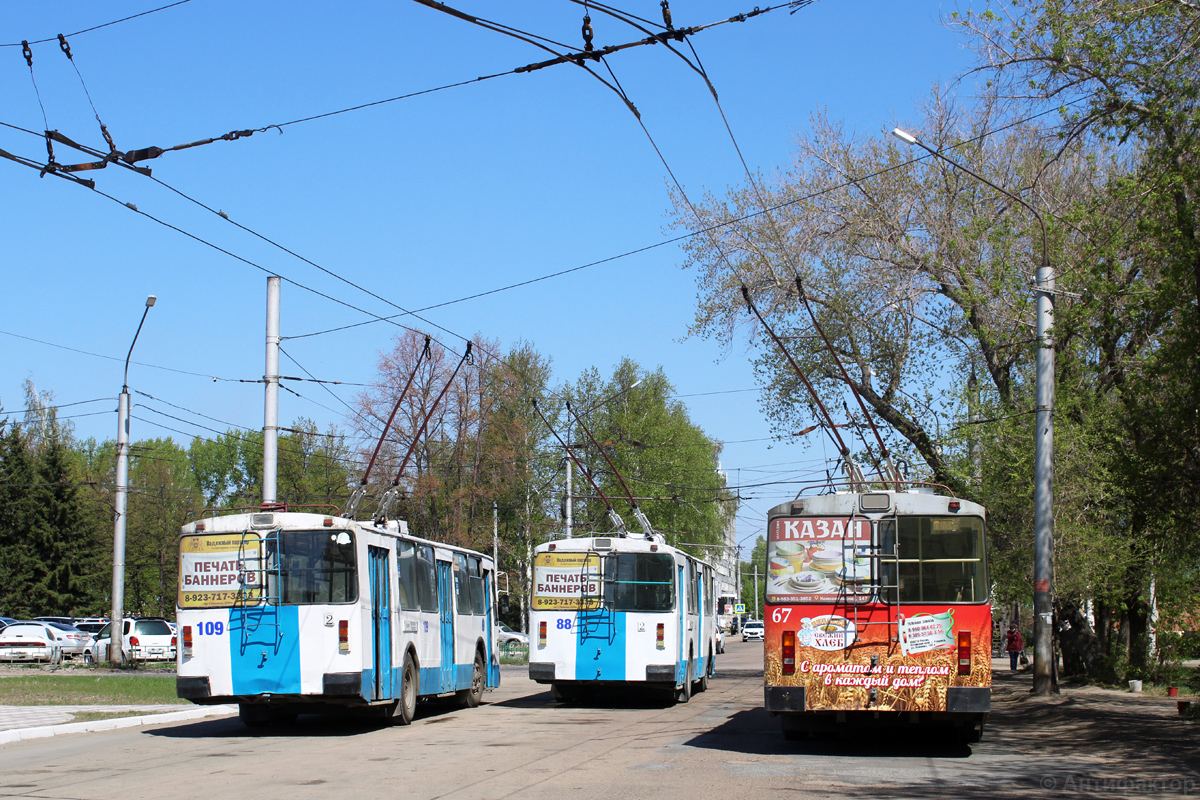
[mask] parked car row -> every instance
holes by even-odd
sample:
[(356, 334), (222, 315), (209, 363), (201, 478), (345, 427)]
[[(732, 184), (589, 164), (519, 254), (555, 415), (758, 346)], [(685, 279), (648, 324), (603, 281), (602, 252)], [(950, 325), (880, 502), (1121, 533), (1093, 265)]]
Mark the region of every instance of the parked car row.
[[(21, 620), (0, 616), (0, 661), (27, 661), (59, 663), (65, 658), (80, 659), (87, 663), (106, 661), (111, 641), (111, 624), (100, 618), (75, 619), (70, 617), (39, 617), (32, 620)], [(176, 652), (175, 628), (172, 623), (160, 618), (125, 618), (122, 625), (124, 650), (133, 661), (174, 661)]]

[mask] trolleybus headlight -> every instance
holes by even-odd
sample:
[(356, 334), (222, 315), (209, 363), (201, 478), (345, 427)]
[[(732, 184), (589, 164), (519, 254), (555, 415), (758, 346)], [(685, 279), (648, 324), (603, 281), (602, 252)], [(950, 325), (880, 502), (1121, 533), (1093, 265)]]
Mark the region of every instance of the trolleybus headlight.
[(958, 632), (957, 645), (958, 661), (957, 674), (962, 675), (968, 675), (971, 671), (971, 632), (968, 630), (961, 630)]
[(338, 644), (339, 652), (343, 654), (349, 653), (348, 624), (348, 620), (339, 620), (338, 625)]
[(782, 634), (782, 674), (795, 674), (795, 632), (790, 630), (785, 630)]

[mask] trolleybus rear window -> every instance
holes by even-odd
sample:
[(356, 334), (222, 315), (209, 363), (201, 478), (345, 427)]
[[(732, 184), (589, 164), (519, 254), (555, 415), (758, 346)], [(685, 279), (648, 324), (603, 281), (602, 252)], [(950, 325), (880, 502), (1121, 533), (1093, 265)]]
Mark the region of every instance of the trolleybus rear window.
[[(966, 603), (983, 602), (988, 599), (983, 520), (977, 517), (941, 517), (915, 516), (898, 518), (899, 540), (898, 577), (896, 581), (897, 562), (889, 558), (882, 559), (883, 597), (888, 601), (906, 603), (955, 602)], [(882, 553), (892, 553), (897, 538), (892, 519), (884, 519), (878, 524)]]
[(674, 608), (674, 558), (668, 554), (634, 553), (620, 553), (607, 556), (604, 560), (604, 585), (606, 605), (616, 611), (645, 611), (650, 612), (669, 611)]
[(353, 535), (345, 531), (279, 531), (268, 535), (266, 539), (266, 594), (268, 602), (289, 605), (356, 602), (358, 598)]

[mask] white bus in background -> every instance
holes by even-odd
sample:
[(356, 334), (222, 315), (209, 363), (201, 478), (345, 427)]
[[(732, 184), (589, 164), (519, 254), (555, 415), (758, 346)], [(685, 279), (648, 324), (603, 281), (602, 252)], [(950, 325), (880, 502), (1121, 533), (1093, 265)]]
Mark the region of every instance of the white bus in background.
[(664, 543), (658, 534), (647, 537), (594, 535), (547, 543), (536, 548), (531, 614), (529, 676), (536, 682), (550, 685), (557, 701), (587, 700), (597, 689), (637, 685), (660, 688), (672, 692), (677, 702), (687, 702), (694, 690), (703, 691), (715, 669), (716, 631), (712, 568), (708, 564)]
[(183, 526), (180, 541), (177, 671), (177, 695), (199, 704), (238, 703), (242, 720), (250, 727), (293, 720), (297, 714), (364, 707), (404, 725), (411, 722), (418, 699), (455, 696), (464, 707), (478, 706), (485, 686), (499, 685), (492, 559), (487, 555), (409, 536), (405, 522), (390, 521), (383, 526), (314, 513), (265, 510), (211, 517)]

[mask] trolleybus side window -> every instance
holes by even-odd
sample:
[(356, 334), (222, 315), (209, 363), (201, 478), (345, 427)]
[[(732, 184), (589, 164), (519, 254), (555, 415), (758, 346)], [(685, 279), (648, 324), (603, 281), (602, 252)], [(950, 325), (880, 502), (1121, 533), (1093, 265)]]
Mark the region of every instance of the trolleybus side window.
[(266, 538), (267, 562), (267, 596), (271, 601), (286, 605), (299, 605), (323, 603), (355, 603), (358, 598), (355, 563), (354, 539), (348, 531), (276, 531)]
[(697, 570), (695, 562), (688, 562), (688, 614), (699, 614), (699, 597), (697, 579)]
[(415, 543), (399, 539), (397, 543), (397, 550), (399, 570), (399, 581), (400, 603), (402, 609), (411, 611), (420, 609), (417, 577), (419, 569)]
[(417, 553), (416, 575), (419, 607), (423, 612), (439, 612), (435, 588), (436, 584), (435, 557), (432, 546), (426, 545), (418, 545), (416, 549)]
[(471, 614), (471, 598), (467, 567), (467, 559), (465, 555), (456, 552), (453, 556), (453, 572), (457, 611), (458, 614)]
[(604, 559), (606, 604), (615, 611), (671, 611), (674, 607), (674, 560), (670, 554), (637, 553), (618, 553)]
[(472, 556), (468, 558), (468, 578), (470, 586), (471, 604), (471, 613), (476, 616), (485, 614), (484, 583), (480, 557)]
[[(899, 534), (899, 577), (895, 581), (895, 563), (886, 558), (882, 560), (884, 586), (899, 585), (898, 602), (983, 602), (987, 600), (986, 566), (984, 556), (984, 522), (976, 517), (943, 517), (913, 516), (898, 518)], [(880, 521), (880, 540), (884, 554), (892, 552), (897, 535), (890, 519)], [(891, 588), (884, 591), (885, 600), (896, 602), (897, 589)]]

